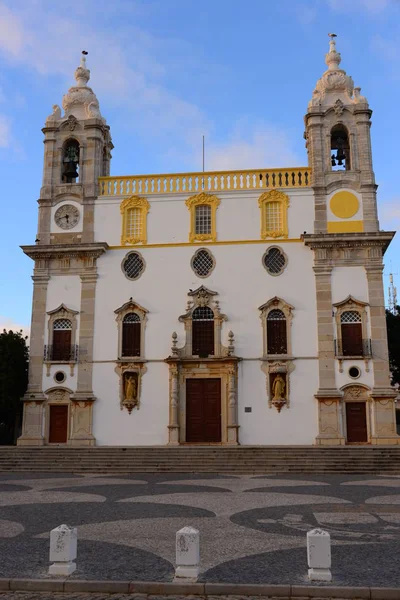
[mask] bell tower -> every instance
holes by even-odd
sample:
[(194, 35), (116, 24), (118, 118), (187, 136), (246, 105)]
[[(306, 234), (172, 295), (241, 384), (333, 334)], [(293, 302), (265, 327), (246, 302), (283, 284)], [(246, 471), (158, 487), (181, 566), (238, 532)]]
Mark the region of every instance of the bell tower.
[(336, 49), (336, 34), (330, 33), (329, 53), (324, 57), (328, 68), (316, 84), (305, 118), (305, 134), (309, 165), (312, 169), (313, 177), (312, 187), (315, 195), (315, 218), (314, 229), (315, 233), (379, 232), (377, 212), (375, 176), (373, 170), (370, 134), (371, 118), (372, 112), (365, 97), (361, 96), (361, 88), (355, 87), (352, 78), (340, 67), (341, 56)]
[[(62, 243), (63, 236), (68, 243), (93, 242), (93, 203), (98, 194), (98, 177), (110, 175), (111, 151), (113, 147), (109, 127), (101, 114), (97, 97), (89, 86), (90, 72), (86, 64), (87, 51), (83, 51), (80, 64), (75, 71), (75, 83), (63, 97), (62, 104), (64, 116), (59, 105), (54, 105), (52, 114), (47, 118), (43, 131), (45, 138), (43, 181), (39, 201), (39, 220), (37, 238), (40, 244)], [(75, 235), (58, 233), (51, 236), (51, 208), (64, 200), (74, 201), (82, 206), (82, 231)]]

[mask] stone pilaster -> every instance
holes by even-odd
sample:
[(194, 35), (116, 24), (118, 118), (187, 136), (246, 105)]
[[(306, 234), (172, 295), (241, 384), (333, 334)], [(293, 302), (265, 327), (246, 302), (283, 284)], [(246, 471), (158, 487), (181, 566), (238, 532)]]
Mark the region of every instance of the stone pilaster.
[(92, 423), (93, 403), (96, 399), (93, 394), (93, 350), (94, 328), (95, 300), (96, 284), (97, 278), (96, 267), (92, 267), (92, 271), (81, 275), (81, 294), (79, 340), (79, 360), (77, 380), (77, 388), (71, 399), (73, 403), (72, 412), (72, 426), (70, 439), (68, 443), (71, 445), (95, 445), (95, 439), (92, 433)]
[(43, 404), (45, 397), (42, 390), (44, 340), (46, 320), (46, 302), (48, 282), (50, 278), (45, 267), (42, 273), (35, 273), (32, 278), (34, 283), (33, 292), (32, 312), (30, 338), (30, 349), (28, 383), (28, 387), (24, 399), (23, 423), (22, 434), (17, 441), (18, 445), (44, 445), (43, 428)]
[(383, 265), (366, 266), (370, 311), (372, 354), (374, 381), (374, 386), (371, 396), (373, 402), (372, 409), (372, 430), (371, 443), (376, 444), (400, 444), (400, 438), (396, 433), (395, 399), (397, 394), (390, 384), (390, 376), (387, 337), (385, 305), (382, 273)]
[(239, 427), (238, 425), (237, 404), (236, 381), (236, 370), (233, 366), (229, 371), (228, 376), (228, 394), (227, 401), (228, 399), (227, 422), (227, 443), (230, 445), (236, 445), (239, 443), (238, 438), (238, 431)]
[(169, 412), (169, 424), (168, 428), (169, 432), (169, 445), (179, 445), (180, 440), (179, 411), (179, 381), (178, 383), (179, 372), (177, 364), (172, 363), (170, 366), (170, 389)]
[(390, 378), (387, 335), (385, 305), (382, 273), (383, 269), (383, 265), (366, 266), (370, 312), (371, 333), (373, 361), (374, 381), (374, 391), (386, 390), (391, 389), (390, 384)]

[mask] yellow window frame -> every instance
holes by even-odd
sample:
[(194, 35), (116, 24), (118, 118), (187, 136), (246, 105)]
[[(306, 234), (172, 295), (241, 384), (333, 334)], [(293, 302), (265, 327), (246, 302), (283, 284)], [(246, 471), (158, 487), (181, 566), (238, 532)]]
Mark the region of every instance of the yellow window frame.
[[(150, 205), (146, 198), (140, 197), (135, 195), (122, 201), (120, 206), (120, 210), (122, 217), (122, 224), (121, 245), (134, 245), (139, 243), (146, 244), (147, 242), (147, 215)], [(127, 230), (128, 226), (128, 218), (129, 210), (137, 208), (140, 209), (140, 233), (136, 236), (130, 236)]]
[[(185, 203), (190, 211), (190, 223), (189, 242), (214, 242), (217, 240), (216, 221), (216, 210), (220, 203), (220, 199), (214, 195), (209, 194), (202, 192), (187, 199)], [(196, 207), (200, 205), (209, 205), (211, 208), (211, 232), (208, 234), (200, 234), (196, 233)]]
[[(263, 193), (260, 197), (258, 202), (259, 204), (261, 215), (261, 239), (270, 238), (288, 238), (288, 217), (289, 197), (281, 191), (275, 190), (270, 190), (270, 191)], [(278, 203), (279, 205), (281, 220), (281, 228), (278, 230), (272, 230), (267, 227), (267, 205), (273, 202)]]

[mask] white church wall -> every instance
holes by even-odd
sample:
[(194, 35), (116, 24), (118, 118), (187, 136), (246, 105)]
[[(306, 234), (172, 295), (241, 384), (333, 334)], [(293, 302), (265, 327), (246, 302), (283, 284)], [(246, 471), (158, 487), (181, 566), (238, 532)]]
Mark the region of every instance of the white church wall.
[[(314, 397), (315, 391), (318, 387), (318, 364), (316, 360), (294, 360), (295, 369), (290, 376), (290, 408), (283, 407), (279, 414), (275, 407), (269, 408), (266, 390), (266, 376), (261, 370), (259, 361), (244, 361), (239, 368), (239, 389), (238, 393), (239, 435), (240, 443), (244, 445), (282, 445), (313, 444), (318, 431), (317, 410), (316, 401)], [(245, 412), (245, 407), (251, 407), (251, 413)]]
[(96, 445), (165, 445), (168, 441), (168, 419), (169, 403), (168, 392), (169, 388), (168, 367), (163, 363), (147, 363), (147, 372), (142, 377), (142, 388), (140, 408), (134, 408), (130, 415), (125, 408), (121, 411), (119, 395), (119, 379), (115, 371), (115, 363), (95, 363), (93, 371), (93, 390), (96, 397), (93, 413), (93, 433), (96, 438)]
[[(261, 212), (257, 201), (264, 190), (255, 191), (217, 192), (217, 197), (221, 200), (216, 212), (217, 241), (252, 240), (260, 239), (261, 223)], [(192, 194), (157, 195), (147, 196), (150, 206), (147, 218), (147, 244), (174, 243), (185, 243), (189, 242), (190, 222), (190, 212), (185, 203)], [(124, 197), (100, 197), (95, 204), (95, 215), (94, 228), (96, 241), (105, 241), (112, 246), (120, 246), (122, 226), (122, 216), (120, 212), (120, 205)], [(289, 231), (289, 237), (299, 238), (305, 230), (309, 233), (313, 231), (314, 211), (313, 193), (311, 189), (283, 190), (289, 197), (288, 221)]]
[(344, 267), (334, 267), (332, 271), (332, 300), (333, 304), (340, 302), (346, 299), (349, 294), (357, 300), (364, 302), (368, 302), (368, 287), (365, 268), (360, 266)]
[[(78, 275), (53, 276), (48, 280), (48, 285), (46, 301), (46, 313), (58, 308), (62, 303), (68, 308), (80, 312), (81, 290), (81, 281)], [(54, 381), (54, 376), (57, 371), (63, 371), (66, 375), (66, 379), (63, 385), (75, 391), (76, 385), (77, 368), (71, 377), (69, 365), (58, 365), (50, 365), (50, 375), (47, 377), (47, 366), (43, 370), (43, 391), (56, 385)], [(48, 333), (48, 314), (46, 316), (44, 335), (44, 345), (49, 344)], [(79, 314), (77, 314), (76, 344), (79, 338)]]
[(288, 264), (282, 275), (275, 277), (268, 274), (262, 265), (262, 257), (269, 244), (209, 246), (217, 265), (209, 278), (198, 278), (191, 269), (190, 262), (197, 247), (143, 248), (139, 249), (146, 263), (146, 269), (137, 281), (129, 281), (121, 271), (121, 263), (126, 254), (126, 250), (111, 250), (98, 260), (98, 277), (96, 289), (94, 352), (94, 360), (113, 360), (117, 358), (118, 334), (114, 311), (128, 301), (129, 297), (149, 311), (145, 334), (145, 358), (163, 359), (170, 354), (172, 331), (178, 332), (178, 346), (184, 346), (184, 325), (178, 321), (179, 316), (185, 313), (189, 290), (203, 285), (217, 292), (221, 311), (229, 317), (222, 328), (222, 341), (226, 345), (229, 330), (234, 331), (236, 351), (239, 355), (254, 358), (262, 355), (262, 327), (258, 307), (277, 295), (294, 306), (292, 330), (293, 354), (304, 356), (315, 356), (317, 349), (317, 338), (315, 304), (315, 285), (312, 267), (312, 254), (300, 243), (278, 243), (288, 258)]

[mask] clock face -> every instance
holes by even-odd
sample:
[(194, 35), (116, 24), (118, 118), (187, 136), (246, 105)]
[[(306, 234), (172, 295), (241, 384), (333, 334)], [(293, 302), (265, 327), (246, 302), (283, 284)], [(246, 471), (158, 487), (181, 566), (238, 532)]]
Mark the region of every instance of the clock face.
[(63, 229), (70, 229), (77, 225), (79, 221), (80, 214), (78, 208), (70, 204), (66, 204), (57, 209), (55, 216), (55, 221), (58, 226)]

